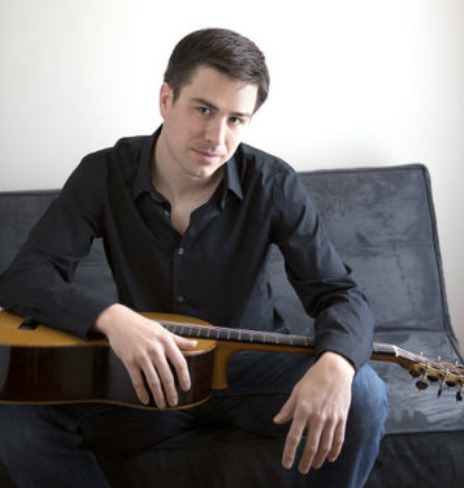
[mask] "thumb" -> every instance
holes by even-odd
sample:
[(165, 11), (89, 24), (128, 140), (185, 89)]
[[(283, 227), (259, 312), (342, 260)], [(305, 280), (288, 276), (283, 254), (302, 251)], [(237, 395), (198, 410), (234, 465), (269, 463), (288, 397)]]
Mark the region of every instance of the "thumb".
[(285, 403), (281, 409), (273, 419), (274, 423), (279, 424), (283, 424), (289, 421), (293, 417), (294, 409), (294, 403), (295, 403), (293, 395), (290, 396), (290, 397)]

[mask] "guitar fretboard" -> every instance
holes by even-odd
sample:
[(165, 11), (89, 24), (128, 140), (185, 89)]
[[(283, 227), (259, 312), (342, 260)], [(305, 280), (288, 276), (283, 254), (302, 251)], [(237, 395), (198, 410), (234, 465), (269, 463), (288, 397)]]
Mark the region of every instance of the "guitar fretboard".
[(171, 332), (184, 337), (200, 339), (216, 340), (226, 342), (254, 343), (266, 345), (285, 346), (298, 347), (312, 349), (314, 348), (314, 339), (309, 337), (298, 335), (276, 333), (254, 330), (214, 327), (209, 327), (199, 326), (192, 324), (179, 323), (167, 321), (161, 321), (162, 325)]

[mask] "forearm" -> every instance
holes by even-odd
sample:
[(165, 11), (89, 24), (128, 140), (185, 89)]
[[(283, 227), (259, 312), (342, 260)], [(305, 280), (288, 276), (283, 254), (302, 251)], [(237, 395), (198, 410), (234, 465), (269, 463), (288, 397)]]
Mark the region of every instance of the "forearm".
[(20, 252), (12, 264), (0, 277), (0, 305), (24, 316), (30, 316), (37, 320), (53, 327), (68, 331), (83, 337), (86, 337), (97, 316), (112, 303), (111, 299), (99, 296), (92, 290), (87, 290), (82, 287), (67, 282), (47, 259), (44, 253), (29, 242)]
[(374, 318), (370, 308), (362, 293), (357, 288), (349, 291), (345, 299), (331, 304), (319, 313), (315, 323), (316, 345), (316, 353), (320, 355), (327, 351), (332, 351), (349, 360), (357, 371), (368, 359), (372, 353), (374, 326)]
[(92, 331), (108, 336), (110, 335), (113, 324), (123, 321), (129, 321), (134, 318), (133, 316), (136, 312), (120, 304), (116, 303), (110, 305), (101, 311), (96, 318), (92, 325)]

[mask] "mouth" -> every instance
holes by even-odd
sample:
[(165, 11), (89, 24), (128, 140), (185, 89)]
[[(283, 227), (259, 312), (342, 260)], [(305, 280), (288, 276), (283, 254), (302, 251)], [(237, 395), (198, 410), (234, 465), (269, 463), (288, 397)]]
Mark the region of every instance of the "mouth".
[(225, 156), (225, 155), (221, 153), (217, 153), (203, 150), (195, 149), (193, 149), (193, 151), (197, 156), (201, 160), (207, 163), (216, 163)]

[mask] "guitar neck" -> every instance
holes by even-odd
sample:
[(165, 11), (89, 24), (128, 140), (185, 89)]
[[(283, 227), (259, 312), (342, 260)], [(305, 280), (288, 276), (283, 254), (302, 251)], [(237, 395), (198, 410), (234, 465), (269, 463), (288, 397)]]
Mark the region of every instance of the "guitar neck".
[[(172, 332), (187, 338), (212, 340), (232, 344), (237, 349), (251, 349), (306, 353), (311, 355), (315, 353), (315, 342), (314, 338), (298, 335), (251, 330), (237, 328), (205, 327), (201, 325), (165, 320), (161, 320), (162, 325)], [(463, 376), (463, 369), (462, 365), (447, 363), (438, 358), (436, 360), (426, 357), (421, 354), (414, 354), (395, 345), (382, 343), (374, 343), (371, 358), (378, 361), (395, 362), (415, 375), (426, 373), (429, 377), (435, 372), (439, 372), (438, 376), (446, 375), (447, 381), (453, 377), (455, 381), (461, 384)]]
[[(238, 343), (242, 344), (244, 349), (248, 348), (252, 349), (256, 346), (267, 346), (272, 348), (273, 350), (293, 348), (307, 354), (315, 354), (315, 342), (314, 338), (300, 335), (286, 334), (263, 331), (250, 330), (237, 328), (207, 327), (187, 323), (162, 320), (162, 325), (170, 331), (176, 334), (187, 338), (213, 340), (221, 342)], [(375, 360), (396, 362), (400, 363), (404, 360), (414, 360), (412, 353), (410, 358), (406, 357), (409, 353), (393, 345), (378, 343), (374, 343), (373, 352), (371, 358)]]
[(281, 347), (284, 349), (289, 347), (304, 350), (310, 354), (314, 353), (315, 349), (313, 338), (297, 335), (277, 333), (262, 331), (216, 327), (206, 327), (199, 325), (162, 320), (161, 324), (171, 332), (187, 338), (213, 340), (221, 342), (238, 343), (242, 343), (245, 350), (247, 345), (259, 345), (272, 347), (272, 349)]
[[(251, 330), (238, 328), (208, 327), (189, 323), (166, 320), (161, 320), (160, 323), (171, 332), (187, 338), (211, 340), (226, 342), (242, 343), (246, 349), (246, 345), (255, 344), (266, 346), (279, 347), (285, 348), (290, 347), (301, 348), (305, 353), (312, 354), (315, 352), (315, 342), (314, 338), (299, 335), (276, 333), (272, 332)], [(400, 355), (400, 349), (395, 346), (387, 344), (374, 344), (372, 359), (387, 360), (395, 361)]]

